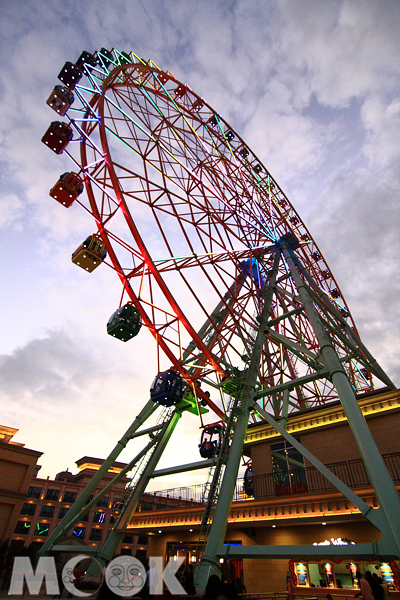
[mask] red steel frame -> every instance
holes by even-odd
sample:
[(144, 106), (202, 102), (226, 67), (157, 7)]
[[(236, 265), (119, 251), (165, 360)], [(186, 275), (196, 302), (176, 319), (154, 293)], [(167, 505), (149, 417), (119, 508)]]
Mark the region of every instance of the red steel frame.
[[(301, 243), (297, 252), (308, 272), (355, 329), (351, 315), (330, 270), (306, 227), (272, 176), (240, 137), (207, 103), (169, 73), (160, 71), (150, 60), (148, 64), (140, 60), (131, 64), (118, 65), (118, 60), (108, 69), (99, 67), (86, 72), (88, 84), (78, 85), (75, 92), (83, 107), (68, 115), (81, 141), (79, 157), (68, 149), (68, 154), (78, 164), (85, 179), (88, 202), (80, 197), (79, 202), (95, 219), (99, 233), (106, 245), (109, 258), (123, 285), (121, 303), (129, 299), (140, 311), (144, 324), (150, 331), (170, 364), (165, 364), (159, 352), (159, 369), (172, 366), (190, 382), (198, 397), (204, 398), (220, 418), (225, 410), (221, 379), (244, 369), (257, 331), (257, 319), (262, 307), (260, 275), (264, 284), (272, 265), (276, 240), (291, 231)], [(316, 367), (319, 348), (310, 324), (301, 309), (296, 290), (282, 261), (270, 317), (273, 321), (289, 311), (295, 311), (290, 317), (274, 323), (267, 334), (259, 376), (259, 387), (270, 387), (312, 372)], [(334, 387), (327, 379), (295, 388), (290, 395), (291, 407), (314, 406), (337, 398)], [(350, 360), (345, 366), (356, 391), (372, 390), (371, 376)], [(350, 351), (340, 333), (341, 324), (331, 316), (330, 323), (334, 344), (340, 356), (346, 357)], [(244, 275), (243, 261), (255, 260), (257, 266), (254, 277)], [(292, 352), (274, 332), (294, 342), (306, 351)], [(220, 399), (211, 401), (204, 391), (217, 389)], [(279, 401), (267, 407), (279, 413)], [(272, 401), (266, 398), (264, 409)]]

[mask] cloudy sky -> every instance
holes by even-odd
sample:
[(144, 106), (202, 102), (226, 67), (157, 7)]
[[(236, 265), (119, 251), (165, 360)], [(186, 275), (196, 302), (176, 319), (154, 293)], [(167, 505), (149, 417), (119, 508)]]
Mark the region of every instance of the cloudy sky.
[[(105, 458), (148, 398), (148, 390), (157, 369), (153, 343), (150, 336), (124, 344), (105, 334), (105, 324), (119, 303), (120, 285), (112, 270), (102, 267), (89, 276), (70, 262), (71, 253), (93, 229), (92, 223), (59, 205), (47, 195), (60, 173), (70, 168), (66, 158), (55, 155), (39, 141), (55, 115), (45, 103), (66, 60), (75, 62), (83, 49), (92, 52), (103, 47), (135, 52), (172, 73), (213, 106), (243, 137), (280, 184), (314, 236), (346, 298), (364, 341), (398, 385), (400, 381), (399, 349), (400, 159), (400, 3), (396, 0), (200, 0), (94, 0), (59, 2), (52, 0), (0, 2), (2, 33), (0, 107), (0, 181), (1, 307), (0, 366), (1, 424), (20, 429), (14, 440), (43, 452), (41, 476), (53, 475), (63, 469), (75, 470), (74, 462), (85, 454)], [(193, 417), (185, 416), (163, 461), (164, 466), (197, 460), (198, 426)], [(152, 488), (179, 485), (184, 479), (174, 477)], [(121, 455), (121, 461), (132, 456), (131, 452)], [(200, 474), (191, 481), (202, 481)]]

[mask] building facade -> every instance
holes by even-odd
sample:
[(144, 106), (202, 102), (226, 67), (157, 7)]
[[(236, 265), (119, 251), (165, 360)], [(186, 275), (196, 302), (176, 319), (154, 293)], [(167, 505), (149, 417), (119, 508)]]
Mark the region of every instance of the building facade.
[(26, 498), (27, 492), (32, 480), (40, 467), (37, 466), (37, 461), (43, 453), (25, 448), (23, 444), (14, 442), (12, 438), (19, 430), (10, 427), (0, 426), (0, 542), (11, 539), (14, 531), (14, 527)]
[[(331, 587), (334, 593), (356, 594), (357, 586), (354, 575), (357, 568), (378, 573), (394, 588), (400, 585), (397, 562), (383, 563), (378, 555), (370, 560), (339, 558), (335, 560), (259, 558), (251, 558), (232, 560), (228, 558), (229, 547), (260, 545), (280, 545), (309, 544), (320, 546), (331, 544), (342, 546), (379, 540), (380, 532), (362, 516), (359, 510), (297, 452), (275, 429), (264, 422), (249, 425), (244, 445), (245, 459), (251, 461), (252, 474), (245, 487), (243, 480), (238, 481), (229, 516), (226, 536), (227, 556), (221, 559), (223, 576), (227, 579), (242, 578), (249, 593), (286, 591), (288, 585), (306, 595), (309, 587)], [(132, 518), (116, 553), (133, 555), (142, 560), (151, 556), (162, 556), (165, 561), (183, 556), (187, 564), (196, 564), (200, 556), (197, 544), (204, 507), (202, 485), (186, 488), (146, 493)], [(337, 402), (291, 414), (286, 429), (343, 481), (373, 509), (379, 505), (341, 405)], [(77, 461), (78, 473), (60, 472), (53, 481), (33, 475), (10, 518), (8, 528), (12, 528), (12, 545), (39, 548), (63, 517), (102, 463), (101, 459), (84, 457)], [(359, 404), (398, 491), (400, 487), (400, 391), (384, 389), (358, 397)], [(124, 478), (71, 529), (63, 543), (97, 545), (103, 542), (113, 524), (123, 490), (128, 480)], [(124, 467), (125, 463), (115, 463), (95, 493)]]
[[(17, 520), (14, 524), (12, 539), (11, 543), (13, 548), (30, 547), (36, 550), (40, 549), (49, 534), (53, 532), (55, 528), (84, 489), (102, 463), (101, 459), (86, 456), (76, 461), (79, 473), (73, 474), (68, 471), (64, 471), (57, 474), (54, 480), (49, 478), (43, 479), (37, 476), (32, 478), (29, 486)], [(68, 533), (62, 544), (74, 545), (98, 545), (104, 542), (109, 531), (112, 527), (118, 513), (119, 502), (125, 487), (129, 480), (124, 476), (112, 489), (109, 493), (101, 498), (98, 503), (83, 516)], [(131, 533), (126, 533), (122, 539), (117, 549), (117, 554), (126, 554), (137, 555), (143, 558), (147, 557), (148, 547), (148, 536), (137, 536)], [(99, 487), (93, 493), (97, 495), (110, 480), (125, 467), (125, 463), (115, 462), (103, 479)]]
[[(59, 472), (54, 479), (38, 477), (40, 466), (36, 466), (35, 475), (25, 479), (22, 491), (13, 492), (15, 499), (12, 512), (4, 512), (3, 522), (7, 524), (7, 536), (3, 536), (0, 540), (10, 539), (12, 551), (19, 551), (24, 547), (36, 551), (45, 543), (47, 537), (52, 533), (102, 464), (102, 459), (86, 456), (76, 461), (78, 473), (74, 474), (68, 471)], [(112, 528), (118, 514), (125, 487), (130, 481), (127, 477), (122, 477), (112, 489), (72, 527), (63, 540), (63, 545), (74, 545), (79, 552), (79, 545), (97, 546), (105, 542), (108, 533)], [(134, 556), (145, 562), (148, 558), (149, 542), (147, 533), (137, 535), (131, 532), (126, 532), (115, 551), (117, 555), (126, 554)], [(161, 495), (146, 493), (142, 498), (138, 510), (178, 509), (183, 505), (179, 499), (171, 498)], [(127, 464), (115, 461), (88, 502), (102, 490)], [(13, 467), (8, 474), (3, 469), (4, 477), (10, 484), (18, 479), (19, 467)], [(29, 455), (38, 458), (41, 453), (28, 450)], [(194, 503), (186, 502), (185, 507)]]
[[(244, 453), (252, 462), (252, 482), (251, 496), (244, 493), (243, 482), (239, 482), (229, 516), (225, 543), (232, 546), (313, 544), (322, 546), (327, 544), (342, 545), (378, 541), (381, 533), (362, 516), (359, 510), (313, 467), (283, 438), (266, 422), (249, 426), (244, 446)], [(365, 501), (372, 508), (378, 507), (378, 501), (369, 480), (341, 404), (338, 402), (290, 415), (287, 430)], [(371, 570), (391, 578), (392, 589), (398, 565), (382, 563), (377, 555), (369, 564), (366, 560), (352, 561), (348, 559), (333, 561), (320, 560), (260, 559), (251, 558), (234, 562), (236, 576), (242, 575), (248, 592), (286, 591), (288, 579), (293, 588), (298, 582), (300, 590), (310, 586), (335, 587), (335, 590), (346, 588), (346, 593), (356, 588), (352, 574), (356, 564), (362, 571)], [(199, 558), (195, 551), (204, 506), (200, 503), (192, 508), (182, 508), (179, 512), (167, 509), (137, 512), (130, 521), (129, 531), (150, 535), (150, 554), (170, 558), (183, 555), (188, 562), (195, 563)], [(381, 390), (359, 397), (359, 405), (398, 490), (400, 489), (400, 391)], [(222, 560), (224, 568), (233, 574), (233, 569), (224, 566), (226, 561)]]

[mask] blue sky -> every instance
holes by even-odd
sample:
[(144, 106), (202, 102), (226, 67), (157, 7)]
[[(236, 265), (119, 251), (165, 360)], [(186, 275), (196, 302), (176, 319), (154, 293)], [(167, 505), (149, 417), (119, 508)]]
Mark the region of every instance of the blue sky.
[[(282, 187), (314, 236), (343, 291), (364, 341), (398, 385), (399, 381), (399, 290), (400, 100), (400, 5), (397, 1), (251, 0), (234, 1), (150, 0), (146, 2), (89, 0), (83, 2), (23, 1), (1, 5), (2, 34), (0, 108), (0, 179), (1, 309), (0, 365), (1, 423), (20, 429), (15, 439), (43, 453), (41, 474), (46, 477), (66, 468), (74, 470), (74, 461), (84, 455), (105, 457), (143, 405), (157, 367), (151, 338), (123, 344), (105, 334), (105, 322), (119, 304), (120, 284), (110, 269), (99, 269), (90, 276), (70, 263), (70, 254), (91, 231), (92, 226), (74, 210), (66, 210), (48, 196), (48, 190), (69, 166), (65, 158), (54, 155), (39, 141), (55, 114), (44, 104), (66, 60), (75, 61), (83, 49), (93, 52), (101, 47), (132, 51), (168, 70), (213, 106), (247, 142)], [(162, 465), (182, 463), (182, 446), (188, 460), (197, 460), (198, 424), (186, 415)], [(165, 485), (179, 485), (182, 479), (171, 478)]]

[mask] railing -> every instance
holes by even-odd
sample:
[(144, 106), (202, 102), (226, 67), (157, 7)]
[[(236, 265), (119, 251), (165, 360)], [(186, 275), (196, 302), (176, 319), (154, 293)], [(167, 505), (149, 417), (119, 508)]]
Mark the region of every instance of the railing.
[[(193, 503), (194, 505), (203, 504), (202, 500), (205, 484), (199, 484), (191, 486), (167, 489), (154, 492), (146, 493), (146, 497), (145, 501), (147, 502), (172, 504), (172, 500), (174, 499), (173, 506), (177, 506), (176, 501), (178, 501), (178, 506), (189, 505), (187, 504)], [(151, 498), (153, 495), (154, 499)]]
[[(139, 508), (140, 511), (159, 510), (170, 508), (185, 508), (205, 507), (205, 484), (199, 484), (191, 486), (161, 490), (153, 492), (148, 492), (144, 495)], [(239, 478), (236, 483), (233, 500), (238, 501), (250, 498), (243, 492), (243, 479)]]
[[(237, 595), (239, 599), (248, 600), (287, 600), (289, 596), (289, 592), (266, 592), (262, 593), (246, 593)], [(326, 598), (323, 599), (326, 600)]]
[[(336, 489), (334, 485), (322, 475), (320, 471), (314, 467), (306, 467), (304, 468), (266, 474), (253, 477), (253, 489), (255, 498), (264, 498), (289, 495), (332, 491)], [(353, 460), (328, 464), (325, 466), (351, 489), (370, 486), (370, 482), (362, 459)], [(394, 482), (400, 482), (400, 452), (383, 455), (383, 459)]]
[[(302, 594), (295, 592), (288, 595), (288, 600), (326, 600), (328, 594), (324, 593), (315, 593), (315, 595), (311, 593), (306, 594)], [(345, 593), (341, 594), (330, 594), (333, 600), (354, 600), (355, 594), (360, 591), (354, 588), (354, 593), (352, 594)], [(323, 588), (328, 591), (332, 588)], [(314, 587), (312, 591), (314, 591)]]
[[(253, 476), (253, 497), (257, 499), (309, 493), (324, 492), (335, 490), (335, 486), (328, 480), (314, 467), (305, 467), (305, 468)], [(202, 499), (204, 495), (204, 483), (191, 486), (182, 487), (147, 493), (141, 503), (140, 511), (152, 510), (160, 510), (168, 508), (185, 508), (204, 506)], [(370, 483), (365, 467), (361, 459), (351, 460), (328, 464), (325, 466), (350, 488), (368, 487)], [(390, 475), (395, 483), (400, 482), (400, 452), (382, 455)], [(244, 493), (243, 479), (239, 478), (236, 483), (233, 501), (242, 501), (251, 498)]]

